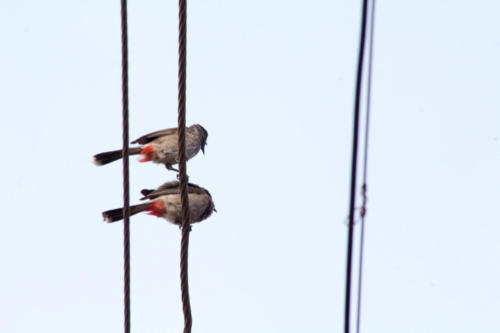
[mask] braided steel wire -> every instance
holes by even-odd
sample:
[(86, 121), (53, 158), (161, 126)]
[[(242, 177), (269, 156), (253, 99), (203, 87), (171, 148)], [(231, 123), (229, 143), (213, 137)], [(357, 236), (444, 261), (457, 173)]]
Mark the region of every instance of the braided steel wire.
[(370, 122), (371, 100), (372, 73), (373, 57), (374, 32), (375, 20), (375, 10), (376, 0), (371, 0), (370, 17), (370, 32), (368, 52), (367, 86), (366, 97), (365, 139), (364, 144), (363, 171), (362, 197), (361, 218), (360, 245), (359, 259), (358, 280), (357, 318), (356, 321), (357, 333), (360, 333), (361, 321), (362, 280), (363, 272), (364, 250), (365, 228), (365, 220), (367, 209), (367, 181), (368, 159), (369, 129)]
[(179, 150), (178, 154), (179, 166), (179, 182), (181, 197), (182, 212), (181, 223), (182, 236), (181, 240), (180, 269), (181, 286), (184, 320), (184, 333), (191, 333), (192, 319), (189, 293), (188, 274), (188, 259), (189, 237), (191, 229), (190, 222), (190, 216), (187, 184), (188, 180), (186, 162), (186, 140), (185, 136), (186, 126), (186, 35), (187, 16), (186, 14), (187, 6), (187, 0), (179, 0), (179, 40), (178, 53), (179, 57), (178, 64), (178, 142)]
[(129, 226), (130, 216), (129, 161), (129, 151), (128, 147), (129, 135), (129, 122), (128, 115), (129, 111), (128, 98), (128, 46), (127, 23), (127, 0), (121, 0), (121, 31), (122, 53), (122, 106), (123, 148), (123, 199), (124, 203), (123, 207), (124, 225), (123, 233), (124, 237), (124, 321), (124, 333), (130, 333), (130, 231)]
[(360, 44), (358, 57), (357, 74), (355, 100), (353, 130), (352, 165), (351, 166), (351, 180), (350, 193), (348, 235), (347, 249), (346, 282), (344, 329), (345, 333), (350, 333), (350, 318), (352, 270), (353, 244), (354, 218), (356, 188), (357, 168), (359, 125), (359, 121), (361, 98), (361, 89), (363, 66), (364, 52), (366, 36), (367, 6), (368, 0), (363, 0), (362, 13), (361, 29)]

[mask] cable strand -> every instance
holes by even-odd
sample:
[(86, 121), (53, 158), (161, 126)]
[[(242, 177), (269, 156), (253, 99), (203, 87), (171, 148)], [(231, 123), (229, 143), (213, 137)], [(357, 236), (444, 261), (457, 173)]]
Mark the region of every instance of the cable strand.
[(122, 138), (123, 164), (123, 204), (124, 227), (123, 231), (124, 239), (124, 324), (124, 333), (130, 333), (130, 231), (129, 226), (130, 216), (129, 161), (129, 151), (128, 147), (129, 135), (129, 124), (128, 85), (128, 50), (127, 19), (127, 0), (121, 0), (121, 27), (122, 59), (122, 120), (123, 134)]
[(191, 229), (190, 222), (190, 216), (187, 184), (188, 180), (186, 162), (186, 154), (185, 150), (186, 142), (185, 136), (186, 126), (186, 52), (187, 0), (179, 0), (179, 46), (178, 51), (179, 55), (178, 66), (178, 144), (179, 150), (178, 154), (179, 166), (179, 182), (181, 197), (182, 212), (181, 223), (182, 236), (181, 237), (180, 268), (181, 287), (184, 319), (184, 333), (190, 333), (192, 325), (192, 318), (189, 293), (188, 274), (188, 259), (189, 237)]
[(347, 249), (346, 272), (346, 285), (344, 329), (346, 333), (350, 333), (350, 314), (351, 292), (352, 268), (353, 244), (354, 215), (355, 205), (356, 184), (357, 170), (358, 141), (359, 131), (359, 119), (361, 99), (361, 86), (363, 66), (363, 60), (365, 44), (367, 8), (367, 4), (368, 0), (363, 0), (360, 43), (358, 59), (356, 87), (354, 112), (353, 131), (352, 161), (351, 168), (351, 179), (350, 194), (348, 236)]
[(372, 69), (373, 61), (374, 28), (375, 20), (375, 10), (376, 0), (371, 0), (370, 17), (370, 26), (369, 30), (370, 32), (368, 52), (367, 86), (366, 97), (365, 137), (364, 147), (363, 168), (363, 173), (362, 198), (361, 219), (360, 242), (359, 258), (358, 281), (357, 317), (356, 321), (357, 325), (357, 333), (360, 333), (361, 319), (362, 282), (363, 271), (364, 251), (365, 227), (365, 218), (367, 211), (367, 181), (368, 159), (369, 131), (371, 104)]

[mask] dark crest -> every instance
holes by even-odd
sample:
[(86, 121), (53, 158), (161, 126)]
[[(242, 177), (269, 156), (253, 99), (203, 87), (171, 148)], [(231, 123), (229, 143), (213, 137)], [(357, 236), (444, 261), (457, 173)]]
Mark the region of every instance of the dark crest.
[(190, 126), (197, 130), (201, 136), (202, 140), (201, 149), (204, 154), (204, 149), (207, 143), (206, 142), (208, 136), (208, 132), (205, 129), (205, 128), (198, 124), (197, 124)]

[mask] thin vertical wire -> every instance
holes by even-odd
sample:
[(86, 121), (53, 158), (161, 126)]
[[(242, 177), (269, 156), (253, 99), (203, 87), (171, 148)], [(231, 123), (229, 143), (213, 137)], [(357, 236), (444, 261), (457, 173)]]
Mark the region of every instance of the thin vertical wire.
[(178, 141), (179, 151), (178, 155), (179, 163), (179, 182), (181, 197), (182, 212), (181, 221), (182, 231), (180, 261), (180, 270), (181, 286), (184, 320), (184, 333), (191, 333), (192, 319), (189, 293), (188, 274), (188, 259), (189, 237), (191, 229), (190, 222), (190, 216), (187, 185), (188, 181), (186, 162), (185, 144), (186, 114), (186, 52), (187, 0), (179, 0), (179, 46), (178, 51), (179, 55), (178, 66)]
[(344, 328), (346, 333), (350, 333), (350, 315), (351, 291), (352, 269), (353, 243), (354, 215), (356, 187), (357, 165), (359, 126), (359, 120), (361, 96), (361, 87), (363, 63), (366, 29), (367, 5), (368, 0), (363, 0), (361, 31), (359, 53), (358, 59), (356, 87), (354, 112), (353, 131), (353, 148), (352, 153), (351, 176), (350, 198), (349, 211), (348, 240), (347, 244), (346, 283), (345, 308)]
[(124, 204), (123, 208), (124, 224), (124, 306), (124, 333), (130, 333), (130, 232), (129, 228), (130, 214), (129, 185), (129, 153), (128, 149), (129, 133), (128, 115), (129, 111), (128, 98), (128, 51), (127, 20), (127, 0), (121, 0), (121, 14), (122, 70), (122, 104), (123, 146), (123, 198)]
[(361, 219), (360, 244), (358, 279), (357, 319), (357, 333), (360, 333), (361, 317), (362, 284), (363, 263), (364, 251), (365, 223), (365, 218), (367, 210), (367, 180), (368, 158), (369, 130), (371, 105), (372, 68), (373, 58), (374, 30), (376, 0), (371, 0), (370, 17), (370, 29), (368, 61), (368, 70), (366, 100), (365, 138), (364, 147), (362, 198)]

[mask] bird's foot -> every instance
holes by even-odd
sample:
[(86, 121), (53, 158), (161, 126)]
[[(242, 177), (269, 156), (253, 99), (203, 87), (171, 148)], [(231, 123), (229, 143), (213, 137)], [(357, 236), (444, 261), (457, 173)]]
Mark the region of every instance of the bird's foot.
[(169, 170), (176, 171), (174, 172), (179, 172), (179, 170), (174, 168), (173, 168), (171, 164), (165, 164), (165, 167)]

